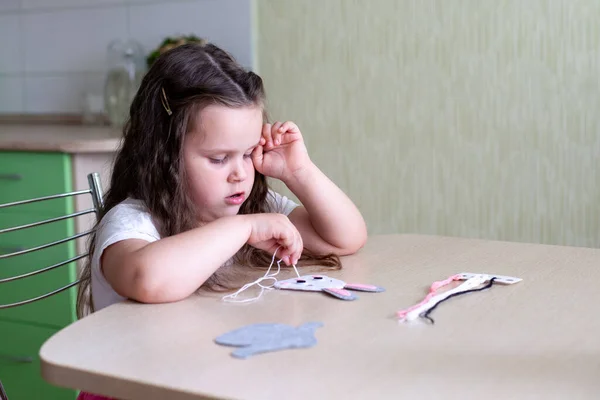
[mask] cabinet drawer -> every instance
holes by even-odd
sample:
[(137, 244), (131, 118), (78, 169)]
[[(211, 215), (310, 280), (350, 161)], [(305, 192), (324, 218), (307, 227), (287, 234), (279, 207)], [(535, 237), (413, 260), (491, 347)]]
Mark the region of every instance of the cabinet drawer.
[[(0, 318), (26, 322), (41, 323), (59, 328), (67, 325), (74, 320), (75, 310), (76, 289), (72, 288), (66, 291), (27, 305), (0, 310)], [(68, 284), (76, 279), (76, 267), (74, 262), (47, 272), (15, 281), (0, 283), (0, 304), (12, 303), (38, 296)], [(72, 220), (65, 220), (0, 235), (0, 254), (6, 254), (38, 246), (72, 236), (74, 229)], [(0, 259), (0, 278), (7, 278), (23, 274), (65, 261), (75, 256), (75, 242), (71, 241), (33, 252), (4, 259)], [(37, 215), (25, 214), (5, 214), (0, 222), (0, 228), (19, 225), (43, 218)]]
[(40, 372), (39, 351), (42, 345), (57, 330), (0, 320), (0, 377), (9, 399), (75, 400), (77, 393), (73, 390), (55, 387), (44, 381)]
[[(72, 186), (71, 165), (70, 155), (59, 153), (13, 152), (0, 151), (0, 204), (50, 195), (63, 193), (71, 191)], [(60, 213), (65, 207), (66, 199), (57, 199), (12, 207), (8, 209), (17, 212), (41, 212)]]

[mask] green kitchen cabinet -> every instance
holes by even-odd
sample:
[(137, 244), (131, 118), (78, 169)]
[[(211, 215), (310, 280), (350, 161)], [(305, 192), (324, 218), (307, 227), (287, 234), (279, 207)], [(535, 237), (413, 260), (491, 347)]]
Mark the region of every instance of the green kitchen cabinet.
[(65, 399), (75, 399), (77, 394), (74, 390), (55, 387), (45, 382), (41, 376), (40, 371), (39, 349), (46, 340), (57, 331), (57, 329), (43, 326), (38, 326), (0, 320), (0, 330), (2, 337), (0, 344), (0, 378), (10, 400)]
[[(44, 381), (40, 374), (39, 349), (50, 336), (76, 320), (76, 287), (70, 289), (33, 303), (8, 309), (0, 310), (0, 378), (10, 400), (75, 400), (77, 392), (71, 389), (57, 388)], [(87, 173), (100, 172), (105, 183), (107, 179), (106, 172), (112, 158), (112, 152), (84, 154), (77, 154), (60, 151), (24, 151), (4, 150), (0, 149), (0, 204), (49, 195), (87, 189)], [(94, 221), (94, 213), (82, 217), (78, 217), (12, 232), (0, 234), (0, 255), (31, 248), (66, 238), (80, 232), (90, 229)], [(74, 196), (0, 209), (0, 229), (26, 224), (64, 215), (92, 207), (90, 195)], [(0, 284), (0, 304), (12, 303), (38, 296), (75, 281), (80, 264), (73, 262), (44, 273), (15, 281)], [(67, 260), (85, 252), (86, 237), (22, 255), (0, 259), (0, 279), (22, 274)]]
[[(70, 156), (59, 153), (15, 153), (2, 152), (0, 156), (0, 204), (8, 202), (72, 191)], [(59, 328), (67, 325), (74, 320), (75, 289), (70, 289), (47, 299), (30, 304), (0, 311), (0, 319), (31, 323)], [(76, 264), (72, 263), (46, 273), (2, 284), (0, 288), (0, 304), (5, 304), (37, 296), (72, 282), (76, 276)], [(0, 235), (0, 255), (42, 245), (72, 236), (75, 231), (73, 218)], [(18, 256), (0, 259), (0, 279), (26, 273), (64, 261), (75, 257), (75, 242), (69, 242)], [(21, 225), (73, 213), (74, 208), (72, 196), (53, 200), (0, 209), (0, 229)], [(11, 179), (1, 179), (7, 176)]]

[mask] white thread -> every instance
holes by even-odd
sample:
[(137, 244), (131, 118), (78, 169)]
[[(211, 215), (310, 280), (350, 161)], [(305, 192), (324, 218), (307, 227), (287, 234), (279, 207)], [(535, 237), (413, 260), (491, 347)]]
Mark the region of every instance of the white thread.
[(292, 266), (298, 278), (300, 278), (300, 275), (297, 269), (295, 264), (292, 264)]
[[(223, 302), (224, 301), (240, 303), (245, 303), (254, 301), (260, 298), (265, 290), (272, 290), (274, 285), (278, 280), (274, 277), (278, 275), (281, 270), (280, 264), (282, 260), (277, 261), (277, 271), (271, 275), (270, 272), (272, 267), (277, 253), (280, 247), (278, 247), (275, 251), (268, 269), (265, 274), (265, 275), (252, 282), (246, 284), (236, 292), (222, 297)], [(254, 285), (257, 285), (261, 288), (259, 294), (252, 298), (241, 300), (236, 300), (238, 295), (242, 292)], [(269, 285), (264, 285), (260, 283), (264, 280), (273, 280), (273, 283)], [(294, 264), (293, 267), (298, 277), (300, 276), (297, 269)]]

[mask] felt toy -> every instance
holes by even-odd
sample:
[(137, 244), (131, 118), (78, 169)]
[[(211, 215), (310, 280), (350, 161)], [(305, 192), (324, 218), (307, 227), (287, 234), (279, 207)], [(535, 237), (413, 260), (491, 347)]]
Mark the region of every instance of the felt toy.
[(364, 284), (352, 284), (323, 275), (306, 275), (290, 279), (279, 281), (274, 284), (274, 288), (285, 290), (296, 290), (303, 291), (322, 292), (343, 300), (356, 300), (358, 297), (350, 291), (375, 292), (381, 292), (386, 291), (382, 287)]
[(244, 359), (257, 354), (287, 349), (300, 348), (308, 348), (316, 345), (317, 341), (315, 337), (315, 333), (316, 329), (324, 325), (319, 322), (310, 322), (297, 327), (290, 326), (285, 324), (267, 323), (249, 325), (226, 333), (216, 338), (215, 342), (221, 345), (239, 347), (230, 354), (236, 358)]

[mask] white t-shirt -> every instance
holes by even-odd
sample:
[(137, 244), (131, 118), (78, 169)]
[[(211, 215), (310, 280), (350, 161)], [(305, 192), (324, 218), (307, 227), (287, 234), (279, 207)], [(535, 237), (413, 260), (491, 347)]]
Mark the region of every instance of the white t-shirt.
[[(133, 199), (126, 199), (110, 210), (102, 219), (96, 230), (95, 249), (91, 263), (91, 292), (95, 310), (99, 310), (112, 304), (125, 300), (125, 297), (120, 296), (110, 285), (103, 275), (100, 266), (100, 259), (103, 252), (107, 247), (117, 242), (127, 239), (140, 239), (151, 242), (161, 239), (150, 214), (142, 201)], [(273, 191), (269, 190), (267, 198), (269, 212), (280, 213), (287, 216), (298, 206), (295, 202)]]

